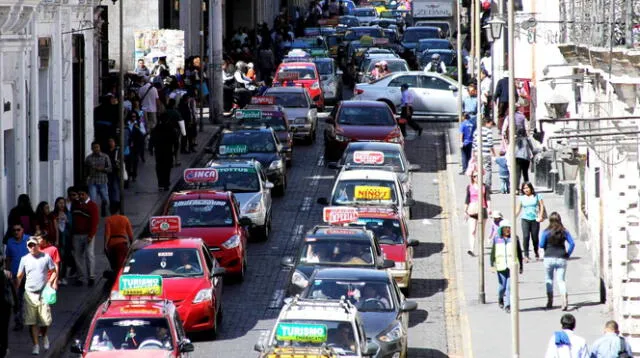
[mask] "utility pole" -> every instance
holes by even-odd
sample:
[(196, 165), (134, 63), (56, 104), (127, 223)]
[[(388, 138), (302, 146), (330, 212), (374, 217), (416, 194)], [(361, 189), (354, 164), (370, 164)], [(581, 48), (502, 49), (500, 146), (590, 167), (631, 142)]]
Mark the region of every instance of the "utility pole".
[(462, 93), (463, 87), (462, 83), (463, 75), (462, 73), (464, 69), (463, 66), (462, 55), (461, 16), (460, 12), (461, 8), (460, 4), (461, 0), (456, 0), (457, 24), (457, 35), (456, 39), (457, 55), (458, 53), (457, 59), (458, 75), (457, 77), (458, 81), (457, 104), (457, 108), (458, 120), (460, 124), (462, 121)]
[[(476, 233), (476, 239), (478, 263), (478, 302), (482, 304), (486, 303), (485, 290), (484, 253), (484, 231), (485, 227), (484, 222), (485, 218), (483, 214), (484, 196), (485, 187), (484, 184), (483, 161), (487, 158), (483, 158), (482, 147), (482, 141), (483, 119), (481, 113), (481, 102), (478, 98), (476, 115), (477, 127), (476, 131), (477, 137), (477, 142), (478, 182), (480, 186), (479, 197), (479, 205)], [(475, 0), (474, 16), (475, 22), (471, 25), (475, 27), (474, 36), (475, 51), (474, 72), (472, 72), (476, 77), (477, 84), (476, 92), (480, 91), (480, 66), (479, 62), (480, 58), (481, 40), (481, 28), (480, 24), (481, 20), (481, 7), (480, 0)]]
[(222, 75), (223, 51), (222, 40), (223, 36), (222, 25), (222, 0), (210, 0), (209, 13), (209, 39), (211, 55), (212, 57), (209, 62), (210, 70), (210, 76), (212, 80), (210, 91), (211, 96), (210, 107), (210, 115), (213, 123), (216, 123), (218, 119), (222, 116), (223, 110), (223, 86)]
[(507, 1), (508, 11), (508, 69), (509, 73), (508, 84), (509, 95), (508, 112), (509, 119), (510, 183), (510, 195), (512, 226), (511, 230), (513, 243), (513, 264), (510, 270), (511, 292), (511, 315), (512, 349), (514, 358), (519, 358), (520, 347), (519, 306), (519, 264), (517, 252), (518, 244), (516, 233), (517, 233), (516, 200), (516, 192), (518, 183), (516, 183), (515, 158), (515, 89), (514, 77), (515, 75), (514, 46), (514, 34), (515, 30), (514, 7), (514, 1)]
[(123, 215), (125, 210), (124, 175), (125, 171), (124, 152), (125, 147), (124, 138), (125, 138), (124, 131), (125, 126), (124, 123), (124, 109), (123, 105), (125, 89), (124, 88), (123, 41), (123, 34), (124, 30), (123, 21), (123, 4), (124, 0), (120, 0), (119, 5), (119, 86), (119, 96), (118, 100), (119, 122), (119, 140), (120, 144), (119, 157), (120, 166), (119, 175), (120, 203), (120, 210)]
[(201, 26), (200, 35), (200, 68), (198, 69), (200, 73), (200, 85), (199, 92), (200, 106), (199, 131), (203, 133), (203, 118), (204, 96), (203, 92), (204, 74), (204, 37), (204, 12), (206, 7), (206, 3), (202, 0), (197, 0), (201, 2), (200, 11), (200, 22)]

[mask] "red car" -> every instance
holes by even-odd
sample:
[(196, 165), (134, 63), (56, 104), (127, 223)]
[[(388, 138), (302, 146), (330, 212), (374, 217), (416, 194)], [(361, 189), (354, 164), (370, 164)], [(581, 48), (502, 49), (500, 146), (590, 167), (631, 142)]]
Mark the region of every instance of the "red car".
[(335, 161), (340, 159), (349, 142), (364, 141), (380, 141), (398, 143), (404, 146), (404, 139), (394, 114), (386, 103), (378, 101), (357, 100), (341, 101), (326, 119), (328, 125), (325, 131), (325, 161)]
[(164, 235), (159, 237), (136, 240), (130, 250), (124, 265), (117, 277), (110, 295), (112, 300), (121, 300), (126, 298), (121, 292), (122, 287), (120, 283), (123, 277), (147, 275), (154, 275), (161, 277), (162, 283), (162, 294), (157, 296), (171, 300), (174, 304), (186, 331), (190, 332), (201, 331), (211, 331), (214, 337), (222, 316), (222, 281), (221, 276), (226, 272), (212, 257), (202, 239), (168, 237)]
[(91, 322), (84, 344), (78, 339), (70, 347), (71, 352), (87, 358), (99, 358), (103, 357), (116, 358), (156, 357), (160, 358), (173, 357), (188, 357), (190, 352), (194, 351), (194, 346), (186, 336), (175, 306), (171, 301), (158, 299), (154, 300), (131, 301), (127, 300), (108, 300), (98, 307)]
[(164, 215), (175, 215), (181, 218), (182, 229), (176, 236), (181, 237), (197, 237), (202, 239), (208, 247), (211, 253), (226, 270), (228, 274), (235, 276), (240, 280), (244, 280), (247, 264), (247, 252), (248, 232), (246, 228), (251, 225), (250, 219), (241, 217), (239, 205), (233, 193), (210, 190), (191, 190), (173, 193), (165, 205)]
[(325, 106), (324, 99), (320, 82), (320, 76), (317, 70), (315, 63), (311, 62), (288, 62), (286, 63), (282, 63), (278, 66), (273, 83), (274, 87), (282, 86), (285, 87), (297, 86), (305, 88), (316, 105), (319, 111), (323, 111)]

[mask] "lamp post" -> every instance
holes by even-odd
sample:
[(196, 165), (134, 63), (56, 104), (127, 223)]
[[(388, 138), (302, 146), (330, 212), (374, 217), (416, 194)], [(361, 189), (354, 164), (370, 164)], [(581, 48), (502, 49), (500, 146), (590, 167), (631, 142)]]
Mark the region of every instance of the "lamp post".
[(462, 71), (464, 70), (463, 65), (462, 55), (461, 26), (461, 19), (460, 12), (461, 8), (460, 3), (463, 0), (456, 0), (457, 12), (457, 35), (456, 39), (457, 55), (458, 78), (457, 109), (459, 124), (462, 120), (462, 93), (463, 85), (462, 83), (463, 75)]
[[(495, 87), (495, 70), (494, 47), (495, 41), (499, 40), (502, 36), (502, 33), (505, 22), (500, 17), (494, 16), (487, 23), (484, 27), (486, 34), (487, 38), (491, 43), (491, 89), (493, 90)], [(494, 119), (493, 113), (496, 111), (491, 111), (491, 115)], [(490, 101), (494, 101), (493, 97)], [(486, 104), (489, 105), (489, 103)]]
[[(482, 304), (486, 302), (485, 288), (484, 261), (484, 241), (485, 219), (482, 207), (483, 200), (480, 199), (480, 210), (478, 210), (478, 216), (476, 232), (476, 243), (478, 251), (478, 302)], [(475, 46), (474, 51), (475, 55), (474, 60), (474, 71), (471, 73), (476, 76), (476, 98), (478, 98), (478, 93), (480, 89), (480, 68), (481, 32), (481, 0), (475, 0), (474, 21), (474, 28)], [(483, 145), (482, 141), (483, 119), (481, 113), (481, 101), (477, 100), (476, 112), (477, 142), (478, 182), (480, 186), (480, 198), (483, 198), (484, 184), (483, 171), (485, 158), (483, 156), (482, 149)], [(491, 161), (490, 156), (487, 160)]]
[(119, 157), (118, 159), (120, 163), (119, 177), (120, 201), (120, 209), (122, 214), (124, 214), (125, 203), (124, 182), (125, 165), (124, 158), (124, 149), (125, 145), (124, 140), (125, 135), (124, 134), (124, 109), (123, 105), (124, 97), (124, 88), (123, 43), (123, 34), (124, 30), (123, 21), (123, 4), (124, 0), (120, 0), (119, 5), (119, 70), (118, 81), (119, 93), (118, 97), (119, 129), (119, 138), (120, 146)]

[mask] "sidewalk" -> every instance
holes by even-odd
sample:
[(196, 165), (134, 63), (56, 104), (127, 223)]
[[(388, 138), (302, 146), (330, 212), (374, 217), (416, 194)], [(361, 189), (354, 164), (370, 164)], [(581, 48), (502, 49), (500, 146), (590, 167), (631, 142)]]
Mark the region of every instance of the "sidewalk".
[[(103, 217), (100, 223), (95, 245), (96, 257), (96, 283), (94, 287), (88, 287), (60, 286), (58, 293), (58, 301), (52, 308), (53, 323), (49, 330), (48, 334), (51, 345), (49, 352), (44, 353), (42, 347), (40, 356), (51, 357), (57, 357), (66, 353), (69, 341), (75, 338), (84, 339), (78, 335), (86, 320), (91, 319), (94, 309), (105, 296), (111, 287), (107, 287), (106, 280), (102, 278), (102, 272), (108, 269), (108, 262), (103, 251), (104, 236)], [(145, 157), (146, 163), (139, 162), (137, 182), (133, 183), (126, 190), (125, 203), (125, 213), (129, 218), (133, 226), (134, 236), (138, 237), (147, 228), (149, 217), (161, 210), (172, 190), (159, 193), (155, 173), (155, 157), (149, 156), (147, 151)], [(207, 108), (205, 110), (203, 132), (198, 133), (197, 141), (198, 145), (195, 153), (185, 154), (180, 155), (181, 166), (173, 168), (171, 175), (172, 189), (176, 186), (182, 178), (184, 169), (197, 164), (202, 161), (204, 154), (204, 148), (209, 145), (214, 135), (219, 130), (219, 125), (211, 125), (208, 120)], [(20, 332), (13, 331), (13, 321), (10, 326), (9, 341), (10, 357), (30, 357), (32, 345), (27, 326)]]
[[(460, 156), (455, 134), (458, 130), (452, 129), (449, 134), (448, 172), (450, 197), (452, 204), (452, 232), (456, 253), (457, 279), (463, 292), (459, 296), (462, 319), (468, 322), (467, 333), (470, 337), (470, 342), (465, 342), (465, 357), (512, 357), (511, 332), (511, 316), (499, 308), (497, 302), (497, 275), (489, 270), (489, 259), (490, 247), (485, 247), (485, 284), (486, 304), (478, 304), (478, 258), (467, 255), (468, 246), (467, 233), (467, 226), (462, 213), (465, 189), (469, 181), (468, 177), (458, 174), (460, 166)], [(520, 313), (520, 358), (538, 358), (544, 356), (549, 339), (554, 331), (560, 329), (560, 318), (565, 312), (560, 310), (561, 298), (554, 284), (554, 310), (545, 310), (546, 298), (544, 265), (542, 261), (532, 262), (524, 264), (524, 272), (519, 281)], [(575, 332), (586, 339), (589, 345), (602, 334), (604, 323), (611, 318), (604, 304), (599, 303), (599, 282), (590, 263), (586, 246), (583, 241), (578, 241), (567, 268), (567, 288), (569, 296), (569, 312), (576, 317), (577, 325)], [(543, 197), (548, 212), (557, 211), (563, 218), (568, 230), (575, 235), (576, 231), (571, 222), (562, 197), (545, 188), (535, 188)], [(509, 194), (491, 194), (491, 210), (500, 210), (507, 219), (511, 221)], [(493, 191), (500, 185), (495, 168), (493, 174)], [(518, 222), (517, 235), (522, 238), (521, 227)], [(488, 235), (491, 221), (487, 221), (487, 233)], [(541, 227), (541, 232), (548, 224), (547, 220)]]

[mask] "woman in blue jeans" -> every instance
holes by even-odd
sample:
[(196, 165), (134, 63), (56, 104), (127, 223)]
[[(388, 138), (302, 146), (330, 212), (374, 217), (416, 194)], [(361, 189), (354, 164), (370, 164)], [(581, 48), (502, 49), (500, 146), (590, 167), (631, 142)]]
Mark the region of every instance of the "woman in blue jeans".
[(546, 275), (545, 281), (547, 296), (547, 303), (546, 308), (552, 308), (553, 304), (553, 281), (555, 272), (559, 290), (563, 301), (561, 310), (566, 311), (568, 307), (568, 298), (565, 279), (567, 262), (573, 251), (575, 246), (573, 238), (569, 232), (563, 225), (560, 216), (557, 212), (552, 212), (549, 217), (549, 225), (543, 232), (540, 239), (539, 247), (544, 250), (544, 263)]
[(538, 246), (539, 233), (540, 229), (540, 224), (543, 220), (543, 212), (544, 204), (541, 196), (535, 192), (533, 185), (529, 182), (525, 182), (521, 188), (521, 195), (518, 203), (516, 215), (517, 217), (522, 211), (521, 220), (523, 239), (524, 258), (525, 262), (529, 262), (530, 258), (530, 252), (529, 247), (531, 241), (533, 244), (533, 250), (537, 261), (539, 259)]

